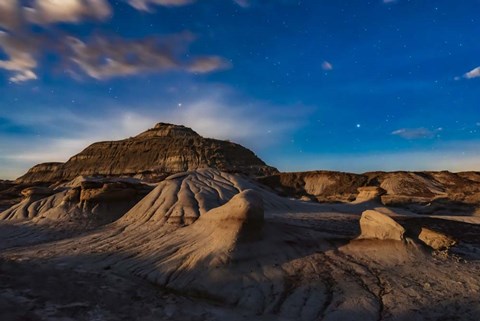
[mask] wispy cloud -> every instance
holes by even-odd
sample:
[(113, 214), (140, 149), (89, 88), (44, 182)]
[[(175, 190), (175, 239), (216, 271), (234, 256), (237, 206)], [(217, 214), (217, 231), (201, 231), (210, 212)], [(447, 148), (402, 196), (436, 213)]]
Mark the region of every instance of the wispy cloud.
[(150, 6), (154, 5), (169, 6), (181, 6), (190, 4), (196, 1), (194, 0), (128, 0), (128, 3), (133, 7), (138, 10), (148, 11), (150, 10)]
[[(197, 0), (127, 0), (128, 3), (133, 7), (138, 10), (145, 11), (151, 11), (152, 7), (156, 5), (160, 6), (175, 7), (188, 5), (197, 2)], [(250, 0), (233, 0), (233, 2), (242, 7), (246, 8), (250, 6)]]
[(326, 61), (325, 60), (322, 64), (322, 69), (326, 71), (330, 71), (333, 70), (333, 66), (330, 62)]
[(393, 131), (391, 134), (394, 135), (407, 139), (411, 140), (413, 139), (417, 139), (434, 138), (441, 130), (442, 132), (442, 128), (438, 128), (433, 130), (426, 128), (423, 127), (419, 128), (404, 128)]
[(251, 1), (249, 0), (234, 0), (236, 4), (237, 3), (240, 6), (244, 8), (247, 8), (251, 6)]
[(470, 79), (475, 78), (476, 78), (480, 77), (480, 67), (478, 67), (464, 74), (464, 78)]
[(37, 79), (37, 76), (34, 71), (37, 66), (37, 62), (34, 56), (36, 52), (36, 40), (29, 37), (25, 37), (21, 35), (13, 36), (4, 32), (0, 31), (0, 48), (10, 57), (6, 60), (0, 60), (0, 68), (12, 72), (12, 75), (9, 80), (16, 83)]
[(9, 30), (18, 28), (20, 24), (20, 12), (21, 10), (17, 0), (2, 0), (0, 3), (0, 28), (4, 28)]
[[(208, 73), (230, 68), (231, 63), (222, 57), (216, 55), (196, 56), (188, 53), (189, 45), (195, 38), (189, 31), (181, 34), (130, 39), (114, 36), (77, 37), (57, 29), (56, 23), (81, 23), (90, 19), (104, 21), (115, 13), (107, 0), (37, 0), (29, 2), (30, 6), (26, 7), (19, 0), (0, 0), (0, 51), (7, 57), (0, 61), (0, 68), (11, 73), (9, 80), (15, 84), (37, 79), (38, 75), (37, 69), (41, 66), (41, 62), (45, 52), (59, 56), (61, 61), (69, 63), (71, 74), (77, 77), (79, 73), (100, 80), (146, 73), (161, 72), (173, 70), (199, 74)], [(138, 9), (147, 8), (152, 4), (167, 6), (191, 4), (190, 0), (131, 0), (131, 4)], [(43, 28), (48, 28), (49, 32), (40, 37), (30, 31), (33, 24)], [(189, 60), (179, 58), (189, 56)]]
[(114, 38), (96, 37), (87, 43), (70, 36), (66, 42), (68, 61), (73, 63), (80, 71), (93, 78), (101, 80), (122, 76), (128, 76), (143, 73), (149, 73), (176, 70), (198, 73), (207, 73), (229, 68), (230, 64), (225, 59), (215, 56), (197, 57), (190, 61), (183, 61), (178, 58), (179, 52), (183, 51), (195, 37), (187, 32), (164, 38), (149, 38), (137, 40), (127, 40), (120, 38)]
[(23, 8), (26, 20), (31, 23), (40, 24), (47, 24), (59, 22), (64, 22), (77, 23), (86, 19), (90, 19), (103, 20), (107, 18), (113, 13), (109, 3), (104, 0), (38, 0), (33, 2), (32, 7), (27, 7)]

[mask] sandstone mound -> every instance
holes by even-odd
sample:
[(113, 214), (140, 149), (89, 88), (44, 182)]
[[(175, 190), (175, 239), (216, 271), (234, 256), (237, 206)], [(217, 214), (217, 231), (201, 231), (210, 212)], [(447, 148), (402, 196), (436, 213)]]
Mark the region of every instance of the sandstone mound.
[(268, 166), (251, 151), (235, 143), (202, 137), (191, 129), (186, 127), (169, 124), (159, 123), (153, 128), (134, 137), (119, 141), (101, 142), (93, 144), (77, 155), (73, 156), (64, 164), (53, 163), (37, 165), (26, 174), (17, 179), (17, 183), (47, 182), (66, 181), (71, 180), (78, 176), (127, 176), (145, 179), (158, 180), (175, 173), (210, 167), (229, 172), (237, 172), (255, 176), (275, 173), (277, 170)]
[(372, 210), (366, 210), (362, 215), (360, 219), (360, 223), (361, 233), (359, 239), (369, 239), (390, 240), (403, 241), (404, 239), (405, 230), (402, 226), (386, 215)]
[[(234, 196), (229, 202), (222, 206), (213, 209), (201, 216), (198, 224), (215, 226), (216, 229), (223, 230), (234, 229), (237, 240), (249, 240), (261, 238), (261, 232), (264, 222), (264, 203), (261, 195), (253, 190), (245, 190)], [(215, 232), (215, 236), (219, 242), (225, 242), (225, 236)]]
[(248, 189), (252, 189), (258, 192), (264, 199), (265, 206), (269, 209), (288, 209), (291, 201), (280, 197), (264, 189), (252, 181), (236, 175), (230, 174), (214, 169), (204, 169), (195, 171), (177, 174), (169, 177), (163, 181), (149, 194), (126, 214), (118, 223), (131, 226), (142, 225), (146, 223), (162, 225), (166, 223), (175, 226), (189, 225), (196, 221), (199, 217), (214, 208), (224, 205), (237, 194)]

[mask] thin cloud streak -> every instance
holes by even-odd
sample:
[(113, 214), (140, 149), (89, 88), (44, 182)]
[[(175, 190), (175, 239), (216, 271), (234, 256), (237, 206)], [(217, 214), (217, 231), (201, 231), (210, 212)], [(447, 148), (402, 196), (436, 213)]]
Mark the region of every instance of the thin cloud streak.
[(471, 79), (480, 77), (480, 67), (478, 67), (468, 72), (464, 75), (464, 78)]
[(417, 139), (430, 139), (436, 137), (438, 133), (442, 131), (443, 130), (442, 128), (438, 128), (433, 130), (426, 128), (423, 127), (419, 128), (404, 128), (393, 131), (391, 134), (406, 139), (410, 140)]

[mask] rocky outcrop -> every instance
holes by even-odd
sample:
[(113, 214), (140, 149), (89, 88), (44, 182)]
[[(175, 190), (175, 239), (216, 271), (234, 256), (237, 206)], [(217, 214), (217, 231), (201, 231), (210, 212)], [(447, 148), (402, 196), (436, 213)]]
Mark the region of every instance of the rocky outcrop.
[(64, 164), (47, 164), (37, 165), (26, 174), (16, 180), (19, 183), (69, 181), (80, 175), (91, 176), (127, 176), (145, 179), (158, 180), (175, 173), (210, 167), (229, 172), (236, 172), (254, 176), (274, 174), (277, 170), (268, 166), (251, 151), (235, 143), (202, 137), (190, 128), (169, 124), (159, 123), (153, 128), (134, 137), (119, 141), (101, 142), (93, 144), (80, 153), (72, 157)]
[(277, 191), (280, 195), (300, 198), (304, 196), (315, 199), (319, 201), (329, 201), (333, 202), (344, 201), (354, 201), (358, 192), (357, 189), (367, 183), (367, 178), (362, 175), (338, 172), (322, 171), (316, 171), (314, 172), (281, 173), (266, 177), (260, 178), (259, 181), (264, 184)]
[(435, 250), (443, 250), (448, 249), (456, 244), (456, 241), (452, 238), (442, 233), (431, 230), (432, 229), (422, 228), (420, 233), (418, 237), (421, 241)]
[(16, 183), (25, 184), (39, 183), (46, 182), (52, 182), (56, 181), (64, 163), (54, 162), (49, 163), (45, 163), (39, 164), (31, 168), (25, 175), (20, 178), (16, 180)]
[(304, 196), (322, 202), (340, 202), (363, 201), (372, 197), (377, 199), (378, 195), (385, 206), (406, 207), (415, 212), (430, 214), (441, 212), (445, 214), (455, 212), (464, 215), (474, 214), (480, 206), (480, 172), (469, 172), (453, 173), (445, 171), (439, 172), (370, 172), (362, 174), (322, 171), (289, 173), (278, 173), (274, 175), (260, 178), (259, 181), (285, 196), (300, 198)]
[(358, 188), (358, 192), (359, 192), (356, 198), (355, 202), (359, 203), (363, 202), (374, 201), (379, 201), (381, 200), (381, 196), (385, 194), (387, 192), (386, 191), (379, 187), (373, 186), (365, 186), (367, 187), (362, 187)]
[(358, 239), (367, 239), (390, 240), (403, 241), (404, 239), (405, 229), (391, 218), (386, 215), (373, 210), (368, 210), (364, 212), (363, 211), (360, 221), (361, 234)]
[(68, 187), (54, 189), (46, 187), (30, 187), (22, 191), (23, 201), (0, 213), (0, 220), (17, 221), (29, 219), (38, 222), (71, 222), (75, 221), (83, 225), (100, 225), (114, 221), (124, 214), (147, 194), (151, 191), (151, 187), (140, 183), (124, 182), (106, 179), (97, 179), (81, 178)]
[(137, 204), (119, 220), (119, 224), (129, 225), (134, 227), (145, 224), (161, 226), (166, 225), (174, 227), (191, 225), (212, 209), (223, 206), (236, 195), (246, 190), (253, 190), (262, 196), (264, 206), (268, 209), (274, 209), (280, 212), (288, 209), (291, 201), (266, 190), (254, 182), (236, 175), (219, 171), (215, 169), (204, 169), (196, 171), (183, 173), (170, 176), (163, 181), (149, 194)]

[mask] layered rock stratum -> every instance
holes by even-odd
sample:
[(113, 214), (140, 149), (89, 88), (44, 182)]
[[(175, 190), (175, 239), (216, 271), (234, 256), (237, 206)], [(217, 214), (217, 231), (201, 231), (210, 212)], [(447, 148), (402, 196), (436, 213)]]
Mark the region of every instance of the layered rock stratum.
[(227, 172), (241, 173), (256, 176), (261, 176), (278, 172), (275, 168), (268, 166), (250, 150), (232, 142), (202, 137), (190, 128), (173, 124), (159, 123), (154, 127), (136, 136), (124, 140), (94, 143), (78, 154), (69, 159), (66, 163), (50, 163), (40, 164), (32, 168), (24, 175), (17, 179), (17, 183), (29, 183), (67, 181), (81, 175), (86, 176), (129, 176), (143, 179), (158, 180), (171, 174), (204, 168), (215, 168)]

